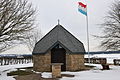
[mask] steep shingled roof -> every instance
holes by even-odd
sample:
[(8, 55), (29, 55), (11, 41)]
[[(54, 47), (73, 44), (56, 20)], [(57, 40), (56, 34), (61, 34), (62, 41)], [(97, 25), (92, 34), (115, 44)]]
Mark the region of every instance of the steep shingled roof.
[(84, 53), (85, 51), (84, 47), (82, 42), (81, 42), (76, 38), (69, 32), (63, 27), (60, 25), (56, 25), (51, 31), (44, 36), (41, 40), (37, 42), (34, 48), (33, 53), (34, 54), (38, 54), (42, 53), (42, 54), (47, 52), (47, 51), (51, 49), (57, 44), (63, 45), (61, 46), (63, 47), (72, 53), (82, 53), (80, 52)]

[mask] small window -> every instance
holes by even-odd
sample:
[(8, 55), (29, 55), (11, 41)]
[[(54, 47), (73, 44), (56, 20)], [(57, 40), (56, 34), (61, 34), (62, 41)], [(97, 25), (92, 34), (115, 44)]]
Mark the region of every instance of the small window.
[(58, 43), (54, 48), (62, 48)]

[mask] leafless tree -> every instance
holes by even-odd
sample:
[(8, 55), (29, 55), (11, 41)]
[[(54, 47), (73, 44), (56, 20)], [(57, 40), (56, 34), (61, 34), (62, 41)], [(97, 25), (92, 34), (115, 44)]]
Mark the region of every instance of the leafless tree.
[[(40, 29), (36, 27), (37, 28), (35, 28), (30, 32), (26, 34), (30, 37), (27, 37), (29, 38), (25, 40), (25, 42), (27, 45), (30, 51), (32, 52), (35, 45), (42, 37), (42, 33)], [(30, 35), (31, 36), (29, 36), (29, 35)]]
[(31, 3), (27, 3), (29, 2), (26, 0), (0, 0), (0, 52), (4, 50), (12, 45), (14, 44), (12, 43), (18, 43), (22, 41), (28, 37), (27, 35), (26, 37), (26, 33), (31, 30), (33, 29), (33, 27), (35, 19), (35, 11), (37, 11), (33, 8)]
[(101, 38), (101, 45), (100, 45), (103, 49), (108, 50), (120, 50), (120, 1), (118, 0), (116, 0), (110, 7), (110, 9), (108, 13), (105, 17), (104, 23), (102, 25), (104, 35), (103, 36), (99, 36), (97, 37)]

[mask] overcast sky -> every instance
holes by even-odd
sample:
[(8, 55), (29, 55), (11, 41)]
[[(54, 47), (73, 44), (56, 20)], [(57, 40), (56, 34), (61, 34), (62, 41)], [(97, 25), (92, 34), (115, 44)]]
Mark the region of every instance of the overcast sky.
[(86, 50), (87, 52), (87, 46), (86, 29), (86, 16), (78, 12), (78, 3), (79, 1), (84, 3), (87, 4), (88, 8), (89, 27), (90, 49), (90, 51), (96, 51), (101, 50), (97, 48), (99, 42), (91, 35), (100, 35), (101, 33), (100, 26), (97, 24), (101, 24), (103, 22), (103, 18), (107, 13), (107, 12), (109, 9), (109, 7), (114, 0), (28, 0), (33, 3), (34, 7), (36, 7), (37, 11), (37, 18), (36, 23), (39, 25), (37, 25), (41, 30), (43, 34), (45, 34), (51, 30), (56, 24), (57, 26), (57, 20), (60, 19), (60, 24), (64, 27), (76, 37), (85, 45)]
[[(40, 29), (39, 31), (41, 30), (44, 36), (47, 33), (58, 24), (57, 22), (58, 18), (60, 20), (60, 24), (70, 32), (82, 42), (83, 42), (84, 45), (87, 52), (87, 45), (86, 28), (86, 16), (78, 12), (78, 2), (82, 2), (86, 4), (87, 3), (89, 23), (89, 29), (90, 47), (90, 51), (101, 51), (98, 47), (99, 43), (98, 39), (96, 39), (91, 35), (100, 35), (102, 30), (98, 27), (101, 27), (97, 24), (101, 24), (103, 21), (103, 19), (109, 10), (109, 6), (115, 1), (113, 0), (28, 0), (28, 1), (33, 3), (33, 5), (36, 9), (37, 10), (36, 19), (37, 17), (36, 22), (38, 29)], [(2, 53), (29, 53), (27, 46), (20, 45), (19, 48), (20, 49), (16, 49), (19, 47), (14, 48), (10, 50), (8, 50)], [(19, 51), (23, 50), (22, 51), (22, 52)]]

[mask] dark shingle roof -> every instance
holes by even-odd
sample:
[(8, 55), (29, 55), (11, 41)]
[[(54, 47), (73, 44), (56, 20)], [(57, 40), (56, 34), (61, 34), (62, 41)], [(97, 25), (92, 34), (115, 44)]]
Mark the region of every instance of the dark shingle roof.
[(55, 44), (59, 44), (63, 46), (65, 48), (69, 50), (67, 51), (70, 51), (72, 53), (79, 53), (83, 52), (84, 54), (85, 50), (84, 47), (82, 42), (81, 42), (76, 38), (69, 32), (64, 28), (60, 25), (56, 25), (49, 33), (44, 36), (41, 40), (37, 42), (33, 51), (33, 54), (36, 54), (45, 53), (49, 50), (53, 48)]

